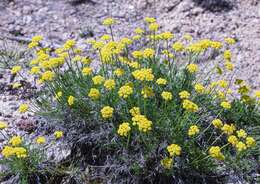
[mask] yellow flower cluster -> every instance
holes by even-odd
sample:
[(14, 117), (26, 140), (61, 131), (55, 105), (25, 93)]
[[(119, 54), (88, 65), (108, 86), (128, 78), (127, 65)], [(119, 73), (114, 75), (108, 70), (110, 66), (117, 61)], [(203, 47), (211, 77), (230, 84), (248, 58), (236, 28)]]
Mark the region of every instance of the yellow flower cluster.
[(187, 65), (187, 70), (191, 73), (196, 73), (198, 70), (198, 65), (194, 64), (191, 64)]
[(88, 67), (84, 67), (82, 70), (82, 74), (85, 76), (90, 75), (92, 72), (92, 68)]
[(11, 70), (11, 74), (15, 74), (19, 72), (20, 70), (21, 72), (22, 67), (20, 66), (14, 66)]
[(133, 77), (137, 80), (144, 81), (152, 81), (154, 78), (154, 76), (152, 72), (152, 69), (148, 69), (142, 68), (143, 69), (136, 70), (132, 72)]
[(137, 125), (139, 130), (139, 131), (144, 132), (146, 132), (152, 130), (152, 121), (148, 120), (144, 115), (136, 115), (132, 117), (133, 125)]
[(186, 99), (184, 100), (183, 101), (182, 106), (184, 106), (182, 107), (188, 111), (193, 112), (197, 112), (199, 109), (197, 105), (191, 101)]
[(193, 124), (190, 128), (189, 127), (188, 134), (190, 137), (195, 135), (199, 133), (200, 130), (199, 130), (198, 126), (194, 125)]
[(109, 106), (106, 106), (102, 108), (101, 111), (102, 118), (107, 119), (112, 117), (113, 115), (114, 109), (113, 108)]
[(121, 136), (125, 136), (126, 137), (130, 131), (131, 129), (130, 125), (128, 124), (130, 123), (125, 122), (121, 124), (120, 123), (117, 133)]
[(104, 82), (104, 86), (107, 90), (111, 90), (115, 88), (116, 82), (115, 84), (115, 80), (111, 79), (109, 79)]
[(160, 85), (166, 85), (167, 84), (167, 80), (163, 78), (158, 78), (156, 81), (157, 84)]
[(166, 169), (171, 169), (173, 165), (173, 159), (171, 158), (167, 157), (161, 160), (161, 165)]
[(95, 100), (99, 99), (100, 95), (100, 94), (99, 90), (95, 88), (91, 88), (89, 94), (88, 92), (88, 96), (94, 100)]
[(237, 128), (233, 125), (235, 124), (227, 125), (229, 124), (224, 124), (222, 128), (221, 129), (225, 134), (229, 135), (233, 134), (233, 133), (236, 129)]
[(18, 109), (20, 113), (26, 113), (24, 112), (28, 111), (29, 107), (27, 104), (22, 104), (18, 107), (20, 108)]
[(220, 103), (221, 107), (223, 107), (225, 109), (231, 109), (231, 104), (229, 102), (225, 101), (223, 101), (222, 103), (221, 101), (221, 105)]
[(107, 18), (103, 21), (103, 25), (108, 26), (110, 26), (116, 23), (116, 21), (112, 18)]
[(161, 94), (162, 98), (166, 101), (168, 101), (172, 100), (172, 93), (167, 91), (163, 91)]
[(54, 134), (55, 138), (58, 139), (62, 138), (64, 134), (62, 131), (55, 131)]
[(31, 42), (28, 44), (28, 48), (31, 48), (29, 49), (34, 48), (38, 46), (40, 41), (42, 41), (43, 37), (38, 35), (33, 37)]
[(94, 84), (95, 85), (99, 85), (103, 83), (105, 79), (103, 79), (105, 78), (100, 75), (96, 75), (98, 76), (94, 76), (92, 79), (92, 80)]
[(186, 99), (190, 97), (190, 93), (184, 90), (185, 91), (181, 91), (179, 94), (180, 98), (182, 99)]
[(17, 146), (21, 144), (22, 142), (22, 140), (20, 136), (14, 136), (10, 139), (9, 144), (11, 144), (13, 146)]
[(221, 128), (223, 126), (223, 122), (219, 119), (214, 119), (212, 122), (213, 126), (216, 128)]
[(180, 156), (181, 152), (181, 150), (182, 150), (180, 146), (176, 144), (172, 144), (168, 146), (167, 145), (167, 150), (171, 157), (178, 156)]
[(198, 83), (194, 85), (194, 87), (195, 91), (199, 94), (201, 94), (205, 92), (205, 88), (202, 84)]
[(154, 95), (154, 93), (151, 87), (146, 86), (142, 89), (141, 94), (142, 94), (144, 98), (153, 97)]
[(218, 146), (212, 146), (211, 148), (210, 146), (209, 152), (210, 156), (219, 160), (224, 160), (225, 158), (225, 157), (221, 152), (221, 148)]
[(0, 130), (4, 129), (8, 127), (7, 125), (8, 124), (2, 121), (0, 121)]
[(134, 107), (130, 109), (130, 113), (132, 117), (133, 115), (133, 117), (137, 115), (138, 115), (142, 114), (140, 112), (140, 108), (138, 107)]
[(146, 58), (151, 58), (155, 55), (155, 51), (154, 50), (150, 48), (146, 48), (143, 52), (143, 57)]
[(69, 106), (72, 106), (74, 104), (75, 98), (74, 96), (69, 96), (67, 101)]
[(41, 136), (36, 139), (37, 144), (45, 144), (46, 142), (46, 141), (45, 137)]
[(133, 95), (133, 88), (132, 87), (128, 85), (125, 85), (121, 87), (120, 88), (118, 92), (119, 96), (123, 98), (128, 98), (132, 93)]
[(15, 147), (5, 146), (2, 151), (1, 154), (6, 158), (10, 158), (12, 156), (16, 156), (18, 158), (23, 158), (27, 157), (27, 150), (23, 147)]
[(46, 72), (42, 73), (41, 78), (42, 81), (52, 81), (55, 75), (55, 73), (51, 71), (44, 71)]
[(175, 42), (172, 46), (173, 49), (177, 52), (183, 51), (184, 49), (184, 45), (180, 42)]

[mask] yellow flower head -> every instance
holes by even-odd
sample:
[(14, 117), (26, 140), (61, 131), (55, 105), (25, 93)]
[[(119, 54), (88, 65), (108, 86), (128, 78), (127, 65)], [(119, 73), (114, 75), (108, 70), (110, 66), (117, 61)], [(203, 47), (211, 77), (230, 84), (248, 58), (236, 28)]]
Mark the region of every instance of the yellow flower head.
[(31, 68), (30, 73), (31, 74), (38, 74), (40, 71), (40, 67), (35, 66)]
[(185, 91), (181, 91), (179, 94), (180, 98), (182, 99), (186, 99), (190, 97), (190, 93), (184, 90)]
[(199, 130), (198, 126), (194, 125), (193, 124), (190, 128), (189, 127), (188, 134), (190, 137), (195, 135), (199, 133), (200, 130)]
[(223, 122), (219, 119), (214, 119), (212, 122), (213, 126), (216, 128), (221, 128), (223, 126)]
[(184, 100), (183, 101), (182, 105), (185, 110), (192, 112), (197, 112), (199, 109), (197, 105), (191, 101), (186, 99)]
[(8, 127), (7, 125), (8, 124), (2, 121), (0, 121), (0, 130), (2, 130)]
[(100, 98), (100, 94), (99, 90), (95, 88), (91, 88), (89, 94), (88, 92), (88, 96), (94, 100), (96, 100)]
[(224, 125), (221, 129), (222, 131), (228, 135), (229, 135), (233, 134), (236, 129), (234, 125), (233, 124), (229, 125), (228, 124), (224, 124)]
[(137, 115), (138, 115), (142, 114), (140, 112), (140, 108), (138, 107), (134, 107), (130, 109), (130, 113), (132, 117), (133, 115), (133, 117)]
[(103, 35), (100, 39), (105, 41), (110, 40), (111, 40), (111, 36), (107, 34)]
[(173, 50), (176, 50), (174, 51), (179, 52), (183, 50), (184, 49), (184, 45), (180, 42), (175, 42), (172, 46)]
[(234, 65), (229, 61), (226, 61), (225, 64), (225, 68), (228, 70), (232, 71), (234, 69)]
[(239, 152), (243, 151), (247, 149), (246, 144), (240, 141), (236, 144), (236, 148), (238, 152)]
[(119, 96), (123, 98), (128, 98), (132, 93), (133, 95), (133, 88), (132, 87), (128, 85), (125, 85), (121, 87), (120, 88), (118, 92)]
[(18, 146), (22, 143), (22, 139), (21, 136), (14, 136), (10, 139), (9, 144), (11, 144), (13, 146)]
[(179, 145), (175, 144), (170, 144), (172, 145), (167, 146), (167, 150), (171, 157), (178, 156), (180, 156), (181, 152), (181, 147)]
[(162, 159), (161, 161), (161, 165), (166, 169), (171, 169), (173, 165), (173, 158), (165, 157), (167, 158)]
[(105, 79), (103, 79), (105, 78), (100, 75), (96, 75), (98, 76), (94, 76), (92, 79), (92, 80), (94, 84), (95, 85), (99, 85), (103, 83)]
[(61, 131), (56, 131), (55, 130), (54, 135), (56, 139), (61, 139), (59, 138), (63, 137), (64, 133)]
[(136, 28), (134, 32), (137, 34), (139, 34), (139, 35), (144, 33), (144, 30), (140, 28)]
[(228, 141), (231, 145), (235, 146), (238, 142), (238, 140), (236, 136), (232, 135), (228, 137)]
[(114, 75), (116, 75), (118, 77), (122, 76), (123, 74), (124, 76), (124, 70), (120, 68), (118, 68), (114, 71)]
[(26, 113), (24, 112), (28, 111), (29, 107), (27, 104), (22, 104), (18, 107), (20, 108), (18, 109), (20, 113)]
[(63, 46), (64, 50), (68, 50), (74, 47), (76, 44), (75, 40), (70, 39), (68, 40), (67, 40)]
[(255, 97), (258, 98), (260, 98), (260, 91), (256, 91), (255, 93)]
[(149, 26), (149, 30), (152, 31), (157, 31), (159, 27), (159, 24), (155, 23), (151, 23)]
[(161, 38), (164, 40), (168, 40), (173, 38), (174, 37), (172, 33), (170, 32), (163, 32), (165, 33), (161, 33)]
[(16, 89), (22, 86), (21, 83), (17, 82), (16, 82), (12, 84), (12, 88), (15, 89)]
[(103, 21), (103, 25), (108, 26), (110, 26), (116, 23), (116, 21), (112, 18), (107, 18)]
[(134, 115), (136, 116), (132, 117), (133, 125), (137, 125), (138, 126), (138, 130), (145, 133), (148, 131), (152, 130), (152, 121), (148, 120), (144, 115)]
[(242, 138), (246, 138), (247, 136), (247, 134), (245, 130), (241, 129), (237, 131), (236, 130), (237, 136), (237, 137)]
[(128, 124), (130, 123), (125, 122), (121, 124), (120, 123), (117, 133), (121, 136), (125, 136), (126, 137), (130, 131), (131, 129), (130, 125)]
[(13, 150), (17, 158), (23, 158), (27, 157), (27, 150), (23, 147), (17, 147), (13, 148)]
[(11, 70), (11, 74), (15, 74), (19, 72), (20, 70), (21, 72), (22, 67), (20, 66), (14, 66)]
[(112, 117), (113, 115), (114, 109), (113, 108), (109, 106), (106, 106), (102, 108), (101, 111), (102, 118), (107, 119)]
[(63, 95), (62, 91), (58, 91), (55, 95), (54, 99), (55, 98), (57, 100)]
[(145, 19), (145, 22), (150, 23), (155, 23), (156, 21), (156, 19), (151, 17), (145, 17), (144, 21)]
[(210, 156), (219, 160), (224, 160), (225, 158), (225, 157), (221, 152), (221, 148), (218, 146), (212, 146), (211, 148), (210, 146), (209, 152)]
[(48, 71), (44, 72), (41, 76), (41, 80), (44, 81), (52, 81), (55, 75), (55, 73), (51, 71)]
[(172, 93), (167, 91), (163, 91), (161, 94), (162, 98), (166, 101), (168, 101), (172, 100)]
[(143, 52), (143, 57), (146, 58), (152, 58), (155, 54), (155, 53), (154, 49), (148, 48), (146, 48)]
[(36, 139), (37, 144), (45, 144), (46, 142), (46, 141), (45, 137), (41, 136)]
[(157, 84), (160, 85), (166, 85), (167, 84), (167, 80), (163, 78), (158, 78), (156, 81)]
[(230, 61), (232, 56), (232, 55), (230, 50), (225, 50), (224, 53), (224, 58), (226, 61)]
[(222, 103), (221, 101), (221, 105), (220, 103), (221, 107), (223, 107), (225, 109), (231, 109), (231, 104), (229, 102), (225, 101), (223, 101)]
[(84, 67), (82, 70), (82, 74), (85, 76), (90, 75), (92, 72), (92, 68), (90, 67)]
[(194, 64), (191, 64), (187, 65), (187, 70), (191, 73), (196, 73), (197, 72), (199, 68), (198, 69), (198, 65)]
[(72, 106), (74, 104), (75, 98), (76, 97), (70, 96), (69, 96), (67, 101), (69, 106)]
[(235, 39), (231, 38), (225, 38), (225, 42), (230, 45), (232, 45), (236, 43)]
[(205, 88), (202, 84), (198, 83), (194, 85), (194, 87), (195, 91), (199, 94), (201, 94), (205, 92)]
[(109, 79), (105, 81), (104, 85), (107, 90), (111, 90), (114, 89), (116, 84), (114, 80), (113, 79)]
[(254, 138), (252, 137), (247, 137), (246, 139), (246, 143), (247, 147), (252, 147), (256, 145), (256, 142)]
[(136, 70), (132, 72), (132, 74), (136, 80), (145, 81), (152, 81), (154, 78), (154, 76), (152, 72), (152, 69), (151, 69), (141, 68), (143, 69)]
[(43, 40), (43, 37), (39, 35), (35, 35), (37, 36), (32, 37), (32, 42), (39, 42)]

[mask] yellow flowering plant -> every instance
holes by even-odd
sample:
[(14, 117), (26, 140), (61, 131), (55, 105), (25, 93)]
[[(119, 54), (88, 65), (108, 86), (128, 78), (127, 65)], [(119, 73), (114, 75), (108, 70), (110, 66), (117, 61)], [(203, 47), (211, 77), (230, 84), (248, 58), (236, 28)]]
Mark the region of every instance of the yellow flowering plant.
[[(100, 130), (100, 127), (105, 127), (109, 131), (108, 144), (118, 153), (123, 153), (127, 149), (130, 156), (138, 152), (147, 159), (143, 162), (153, 161), (152, 169), (158, 166), (163, 170), (174, 170), (175, 168), (192, 169), (206, 172), (213, 171), (219, 161), (226, 162), (225, 158), (241, 156), (256, 145), (253, 137), (239, 130), (243, 127), (239, 120), (229, 122), (228, 114), (240, 114), (233, 109), (238, 99), (233, 100), (229, 81), (221, 74), (231, 71), (225, 68), (225, 62), (232, 62), (231, 45), (225, 45), (225, 41), (233, 44), (232, 40), (219, 41), (206, 39), (198, 40), (186, 35), (186, 41), (182, 42), (170, 32), (160, 32), (159, 25), (154, 18), (146, 18), (146, 30), (136, 28), (135, 34), (140, 35), (141, 39), (124, 38), (118, 39), (113, 31), (114, 24), (119, 23), (110, 17), (102, 22), (108, 28), (108, 34), (96, 40), (87, 40), (88, 49), (81, 52), (76, 51), (80, 49), (74, 40), (69, 40), (61, 47), (56, 49), (54, 53), (38, 45), (33, 47), (36, 53), (36, 57), (31, 67), (40, 67), (40, 72), (35, 75), (41, 83), (42, 87), (39, 94), (32, 105), (32, 111), (41, 115), (51, 115), (55, 117), (71, 117), (65, 121), (72, 126), (76, 121), (85, 122), (85, 126)], [(209, 65), (203, 67), (199, 66), (199, 60), (205, 56), (219, 54), (223, 61), (216, 64), (206, 72), (204, 71)], [(240, 87), (238, 92), (244, 97), (238, 100), (244, 100), (243, 104), (249, 104), (250, 98), (246, 85)], [(259, 104), (259, 96), (251, 103), (254, 107), (254, 114)], [(92, 68), (91, 60), (98, 60), (100, 64), (99, 68)], [(214, 82), (211, 78), (215, 73), (220, 79)], [(142, 165), (140, 160), (137, 160), (137, 164)], [(237, 142), (233, 136), (238, 136)], [(240, 135), (235, 135), (238, 130)], [(231, 154), (232, 149), (235, 153)]]

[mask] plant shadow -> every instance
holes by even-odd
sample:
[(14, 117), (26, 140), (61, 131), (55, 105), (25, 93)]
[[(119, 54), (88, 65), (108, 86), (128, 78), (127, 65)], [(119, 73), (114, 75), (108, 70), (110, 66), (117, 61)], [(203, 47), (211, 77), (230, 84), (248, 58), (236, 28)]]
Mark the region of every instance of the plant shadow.
[(234, 8), (234, 4), (230, 1), (226, 0), (193, 0), (193, 1), (196, 5), (201, 7), (208, 11), (213, 12), (226, 12), (232, 10)]

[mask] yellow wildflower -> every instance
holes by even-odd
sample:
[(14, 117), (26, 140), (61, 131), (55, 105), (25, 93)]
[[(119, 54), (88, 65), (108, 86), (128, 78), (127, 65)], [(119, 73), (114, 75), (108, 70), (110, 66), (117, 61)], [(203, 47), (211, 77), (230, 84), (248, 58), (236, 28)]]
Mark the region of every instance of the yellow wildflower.
[(99, 85), (103, 83), (105, 79), (103, 79), (105, 78), (100, 75), (96, 75), (98, 76), (94, 76), (92, 79), (92, 80), (94, 84), (95, 85)]
[(190, 93), (184, 90), (185, 91), (181, 91), (179, 94), (180, 98), (182, 99), (186, 99), (190, 97)]
[(146, 48), (143, 52), (143, 57), (146, 58), (152, 58), (154, 56), (155, 52), (154, 50), (150, 48)]
[(150, 131), (152, 128), (152, 121), (148, 120), (144, 115), (134, 115), (136, 116), (132, 117), (133, 125), (137, 125), (139, 130), (139, 131), (144, 132)]
[(0, 121), (0, 130), (4, 129), (8, 127), (7, 125), (8, 124), (2, 121)]
[(177, 52), (179, 52), (183, 50), (184, 49), (184, 45), (180, 42), (175, 42), (172, 46), (173, 49)]
[(64, 133), (61, 131), (56, 131), (55, 130), (54, 135), (56, 139), (61, 139), (59, 138), (63, 137)]
[(167, 150), (171, 157), (178, 156), (180, 156), (181, 152), (181, 147), (179, 145), (175, 144), (170, 144), (172, 145), (167, 146)]
[(168, 101), (172, 100), (172, 93), (167, 91), (163, 91), (161, 94), (162, 98), (166, 101)]
[(238, 143), (238, 140), (236, 136), (232, 135), (228, 137), (228, 142), (234, 146)]
[(151, 23), (149, 26), (149, 30), (152, 31), (157, 31), (159, 27), (159, 24), (155, 23)]
[(95, 88), (91, 88), (89, 94), (88, 92), (88, 96), (94, 100), (95, 100), (99, 99), (100, 95), (100, 94), (99, 90)]
[(200, 130), (199, 130), (198, 126), (194, 125), (193, 124), (190, 128), (189, 127), (188, 134), (190, 137), (195, 135), (199, 133)]
[(55, 75), (55, 73), (51, 71), (48, 71), (44, 72), (41, 76), (41, 80), (44, 81), (52, 81)]
[(221, 128), (223, 126), (223, 122), (219, 119), (214, 119), (212, 122), (213, 126), (216, 128)]
[(160, 163), (161, 163), (162, 166), (166, 169), (171, 169), (173, 165), (173, 158), (165, 157), (167, 158), (162, 159)]
[(225, 38), (225, 42), (229, 44), (230, 45), (232, 45), (236, 43), (235, 39), (231, 38)]
[(74, 104), (75, 98), (76, 97), (70, 96), (69, 96), (67, 101), (70, 107), (71, 106)]
[(113, 115), (114, 109), (113, 108), (109, 106), (106, 106), (101, 109), (101, 114), (104, 119), (107, 119), (112, 117)]
[(22, 139), (21, 136), (14, 136), (10, 139), (9, 144), (11, 144), (13, 146), (17, 146), (21, 144), (22, 143)]
[(103, 21), (103, 25), (108, 26), (110, 26), (116, 23), (116, 21), (112, 18), (107, 18)]
[(45, 144), (46, 142), (46, 141), (45, 137), (41, 136), (36, 139), (37, 144)]
[(18, 109), (20, 113), (25, 113), (29, 108), (30, 107), (26, 104), (22, 104), (18, 107), (20, 108)]
[(198, 65), (194, 64), (191, 64), (187, 65), (187, 70), (191, 73), (196, 73), (198, 70)]
[(104, 84), (104, 85), (107, 90), (111, 90), (114, 89), (116, 84), (114, 80), (113, 79), (109, 79), (105, 81)]
[(128, 124), (130, 123), (125, 122), (121, 124), (120, 123), (117, 133), (121, 136), (125, 136), (126, 137), (130, 131), (131, 129), (130, 125)]
[(221, 148), (218, 146), (212, 146), (211, 148), (210, 146), (209, 152), (210, 156), (219, 160), (224, 160), (225, 158), (223, 154), (221, 152)]
[(242, 151), (246, 150), (247, 149), (246, 144), (240, 141), (236, 144), (236, 147), (237, 151), (241, 152)]
[(157, 84), (160, 85), (166, 85), (167, 84), (167, 80), (163, 78), (158, 78), (156, 81)]
[(223, 107), (225, 109), (231, 109), (231, 104), (229, 102), (225, 101), (223, 101), (222, 103), (221, 101), (221, 105), (220, 103), (221, 107)]
[(242, 138), (246, 138), (247, 136), (247, 134), (245, 130), (241, 129), (237, 131), (236, 130), (237, 136), (237, 137)]
[(247, 147), (252, 147), (256, 145), (256, 142), (254, 138), (252, 137), (247, 137), (246, 139), (246, 143)]
[(128, 85), (125, 85), (121, 87), (120, 88), (118, 92), (119, 96), (123, 98), (128, 98), (133, 92), (133, 88)]
[(199, 108), (198, 107), (196, 104), (189, 100), (185, 99), (182, 104), (183, 108), (187, 110), (188, 111), (193, 112), (197, 112)]
[(123, 75), (124, 75), (124, 70), (120, 68), (117, 68), (114, 72), (115, 75), (119, 77)]
[(14, 66), (11, 70), (11, 74), (15, 74), (19, 72), (22, 68), (21, 66)]
[(224, 125), (221, 129), (222, 131), (228, 135), (234, 134), (233, 133), (236, 129), (234, 125), (233, 124), (229, 125), (228, 124), (224, 124)]
[(198, 83), (194, 85), (194, 88), (197, 93), (201, 94), (205, 92), (205, 88), (202, 84)]
[(130, 109), (130, 113), (132, 117), (133, 115), (133, 117), (137, 115), (138, 115), (142, 114), (140, 112), (140, 108), (138, 107), (134, 107)]

